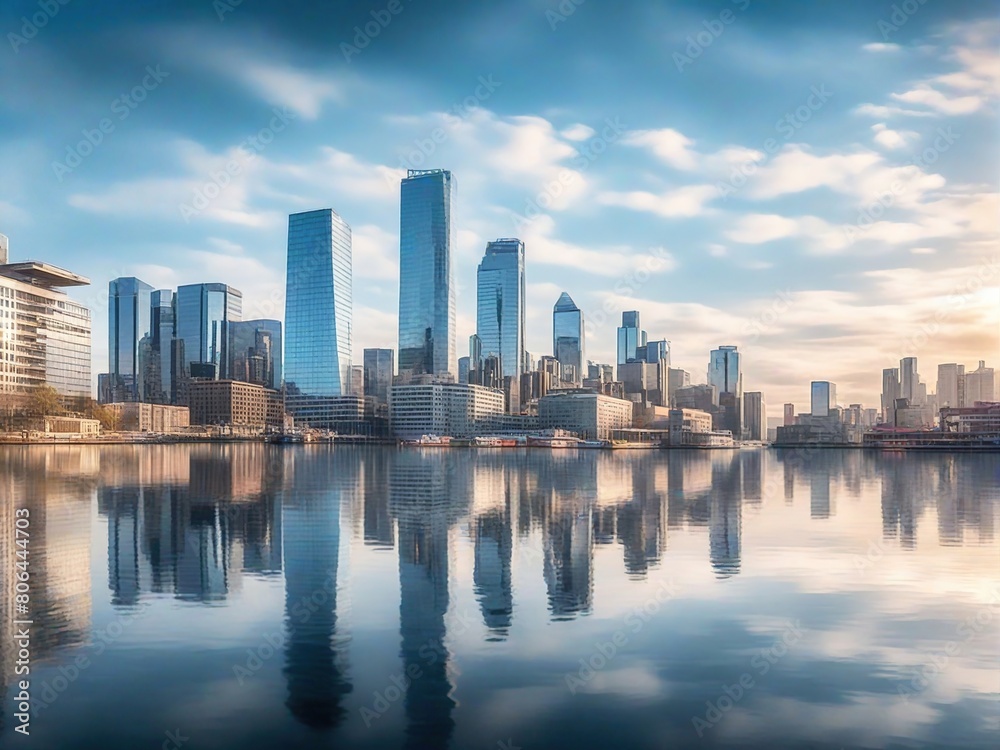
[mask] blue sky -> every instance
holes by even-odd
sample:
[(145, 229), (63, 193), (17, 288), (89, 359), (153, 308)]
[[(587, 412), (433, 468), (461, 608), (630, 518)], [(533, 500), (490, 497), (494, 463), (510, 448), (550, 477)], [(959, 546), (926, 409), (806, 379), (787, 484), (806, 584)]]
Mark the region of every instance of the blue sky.
[(1000, 363), (1000, 272), (997, 111), (1000, 94), (1000, 27), (995, 4), (984, 2), (623, 2), (515, 0), (469, 3), (404, 0), (368, 3), (148, 2), (13, 0), (0, 9), (0, 133), (0, 231), (10, 237), (12, 259), (41, 258), (90, 276), (94, 286), (73, 294), (94, 308), (94, 372), (106, 369), (106, 282), (118, 275), (135, 275), (160, 288), (201, 281), (224, 281), (244, 291), (246, 317), (282, 317), (287, 213), (333, 206), (354, 232), (354, 348), (396, 345), (399, 180), (407, 166), (449, 168), (455, 174), (460, 354), (475, 326), (475, 267), (488, 240), (516, 235), (527, 243), (528, 348), (536, 357), (551, 350), (551, 307), (567, 290), (589, 318), (588, 358), (611, 363), (620, 310), (639, 309), (649, 336), (673, 341), (673, 363), (704, 382), (709, 350), (723, 343), (744, 348), (744, 389), (763, 391), (773, 417), (789, 399), (805, 410), (810, 379), (835, 380), (841, 402), (877, 405), (881, 369), (914, 354), (933, 392), (938, 362)]

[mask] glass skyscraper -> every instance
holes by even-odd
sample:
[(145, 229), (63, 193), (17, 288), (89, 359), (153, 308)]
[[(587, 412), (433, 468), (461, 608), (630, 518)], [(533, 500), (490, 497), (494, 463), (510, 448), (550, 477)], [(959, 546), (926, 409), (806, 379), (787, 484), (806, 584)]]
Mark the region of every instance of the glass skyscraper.
[(419, 374), (442, 375), (455, 372), (456, 350), (456, 294), (452, 256), (453, 234), (452, 216), (453, 180), (450, 170), (408, 170), (407, 177), (402, 180), (400, 207), (400, 280), (398, 338), (400, 375), (405, 379)]
[(242, 292), (223, 283), (208, 283), (179, 286), (176, 294), (175, 321), (176, 337), (182, 345), (183, 359), (177, 363), (178, 370), (190, 376), (192, 364), (206, 366), (198, 368), (201, 374), (213, 369), (216, 376), (224, 372), (227, 360), (227, 344), (225, 332), (225, 323), (242, 320)]
[(172, 403), (172, 344), (175, 334), (174, 294), (172, 290), (158, 290), (151, 293), (151, 307), (148, 346), (143, 346), (145, 365), (144, 369), (146, 381), (146, 401), (154, 403)]
[(350, 226), (332, 209), (322, 209), (289, 215), (286, 290), (284, 375), (287, 389), (289, 412), (296, 413), (295, 397), (338, 397), (346, 394), (352, 348), (352, 238)]
[(624, 311), (622, 315), (622, 324), (617, 331), (617, 364), (622, 365), (636, 360), (638, 348), (646, 345), (646, 334), (641, 329), (639, 311)]
[(227, 346), (227, 362), (222, 377), (235, 380), (263, 385), (269, 389), (280, 390), (282, 381), (282, 325), (280, 321), (267, 319), (239, 321), (226, 323)]
[(109, 282), (108, 314), (109, 328), (109, 383), (111, 401), (145, 401), (145, 382), (140, 354), (140, 343), (150, 332), (151, 295), (154, 287), (134, 277), (121, 277)]
[(811, 416), (824, 417), (828, 416), (830, 410), (836, 407), (836, 385), (828, 381), (813, 381), (811, 384)]
[(524, 370), (525, 336), (525, 270), (524, 243), (516, 238), (496, 240), (487, 244), (485, 255), (478, 268), (477, 277), (477, 334), (481, 342), (483, 356), (496, 355), (500, 357), (503, 376), (519, 377)]
[(585, 348), (584, 315), (567, 292), (563, 292), (554, 307), (553, 312), (553, 352), (556, 359), (560, 362), (563, 381), (580, 384), (585, 374)]
[(719, 394), (728, 393), (734, 394), (738, 398), (742, 398), (742, 380), (740, 366), (740, 356), (736, 346), (720, 346), (718, 349), (711, 351), (708, 373), (708, 384), (716, 387)]
[(373, 397), (380, 403), (384, 404), (388, 403), (388, 394), (393, 381), (394, 371), (394, 349), (368, 348), (363, 351), (364, 383), (364, 395)]

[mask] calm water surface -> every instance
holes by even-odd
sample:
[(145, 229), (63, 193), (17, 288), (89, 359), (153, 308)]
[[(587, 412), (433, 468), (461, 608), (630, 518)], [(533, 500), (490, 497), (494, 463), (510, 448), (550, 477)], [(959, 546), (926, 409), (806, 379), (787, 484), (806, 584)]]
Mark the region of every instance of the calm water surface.
[[(291, 447), (252, 445), (0, 447), (0, 530), (3, 636), (0, 646), (0, 746), (34, 748), (524, 748), (995, 748), (1000, 731), (1000, 455), (879, 455), (858, 451), (637, 452)], [(30, 509), (34, 714), (29, 739), (14, 733), (13, 571), (15, 508)]]

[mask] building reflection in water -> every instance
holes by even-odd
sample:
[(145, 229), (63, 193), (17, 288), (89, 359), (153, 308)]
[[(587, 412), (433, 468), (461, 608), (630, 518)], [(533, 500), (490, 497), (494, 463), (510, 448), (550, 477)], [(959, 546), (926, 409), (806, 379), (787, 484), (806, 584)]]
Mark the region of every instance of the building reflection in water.
[(403, 670), (410, 680), (405, 699), (407, 747), (420, 748), (446, 747), (455, 726), (451, 714), (456, 703), (452, 696), (454, 685), (449, 652), (445, 643), (446, 629), (445, 618), (449, 604), (450, 529), (467, 511), (468, 495), (461, 489), (468, 484), (468, 464), (462, 461), (463, 456), (437, 450), (399, 452), (393, 459), (389, 473), (390, 511), (397, 521), (400, 592), (400, 629)]
[(285, 597), (285, 675), (288, 689), (287, 706), (297, 720), (310, 727), (329, 728), (339, 725), (347, 715), (341, 701), (352, 689), (347, 673), (348, 636), (338, 628), (338, 604), (341, 599), (338, 583), (342, 503), (349, 502), (357, 488), (358, 474), (354, 457), (306, 449), (289, 454), (285, 464), (285, 482), (282, 489), (282, 522), (284, 549)]
[[(88, 643), (91, 627), (91, 511), (94, 501), (107, 524), (108, 585), (112, 606), (132, 609), (151, 593), (208, 603), (240, 595), (243, 577), (284, 575), (285, 677), (289, 712), (305, 726), (331, 729), (346, 720), (345, 697), (351, 690), (344, 611), (341, 529), (354, 530), (365, 546), (396, 550), (398, 556), (400, 657), (412, 681), (404, 697), (408, 747), (444, 747), (453, 735), (457, 669), (449, 646), (453, 543), (462, 529), (473, 543), (472, 585), (489, 641), (507, 639), (517, 613), (512, 571), (515, 546), (540, 544), (527, 566), (544, 582), (550, 618), (565, 621), (593, 611), (595, 545), (618, 545), (623, 575), (642, 578), (663, 561), (670, 535), (693, 529), (708, 540), (707, 560), (720, 580), (739, 574), (743, 566), (742, 529), (745, 502), (750, 520), (770, 503), (795, 503), (796, 483), (808, 483), (810, 523), (834, 518), (838, 498), (880, 498), (883, 538), (913, 549), (921, 520), (932, 513), (940, 545), (987, 543), (994, 539), (996, 518), (995, 456), (946, 454), (894, 456), (852, 451), (815, 452), (806, 456), (786, 451), (673, 451), (669, 452), (396, 450), (377, 448), (280, 447), (252, 444), (230, 445), (7, 448), (0, 450), (0, 553), (13, 560), (13, 511), (25, 506), (31, 513), (33, 657), (43, 663), (64, 649)], [(0, 688), (12, 684), (13, 567), (0, 568)], [(780, 470), (782, 474), (773, 489), (764, 475)], [(10, 721), (7, 705), (0, 709), (0, 722)]]

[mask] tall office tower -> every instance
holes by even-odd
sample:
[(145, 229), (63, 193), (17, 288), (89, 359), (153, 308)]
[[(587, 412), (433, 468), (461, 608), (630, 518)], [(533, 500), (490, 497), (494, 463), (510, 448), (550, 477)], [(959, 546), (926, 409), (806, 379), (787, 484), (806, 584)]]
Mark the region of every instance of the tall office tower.
[(458, 359), (458, 382), (466, 384), (469, 383), (470, 369), (470, 364), (471, 360), (469, 356), (463, 356)]
[(680, 368), (668, 368), (668, 404), (673, 405), (673, 400), (674, 394), (678, 389), (690, 386), (690, 373)]
[(503, 376), (518, 379), (523, 370), (525, 349), (525, 268), (524, 243), (515, 238), (497, 240), (487, 244), (485, 255), (478, 268), (477, 277), (477, 334), (481, 342), (484, 355), (496, 354), (500, 357)]
[(446, 376), (455, 372), (456, 348), (456, 291), (452, 256), (453, 238), (452, 203), (454, 186), (451, 171), (439, 170), (409, 170), (401, 185), (400, 216), (400, 279), (398, 328), (399, 348), (399, 374), (404, 383), (416, 375)]
[[(89, 309), (69, 298), (62, 288), (89, 285), (89, 279), (40, 261), (29, 261), (0, 264), (0, 361), (0, 393), (23, 394), (42, 384), (51, 386), (62, 396), (80, 399), (91, 396), (91, 317)], [(6, 246), (0, 258), (6, 260)]]
[[(223, 372), (227, 362), (227, 344), (224, 324), (242, 320), (242, 292), (221, 283), (208, 283), (179, 286), (176, 295), (175, 320), (176, 338), (183, 343), (183, 361), (174, 365), (187, 375), (212, 373), (216, 378)], [(199, 366), (192, 370), (192, 365)]]
[(282, 323), (276, 320), (259, 319), (247, 321), (233, 321), (225, 324), (227, 340), (227, 363), (221, 374), (223, 378), (258, 384), (274, 390), (280, 390), (282, 382)]
[(830, 410), (835, 408), (837, 404), (836, 391), (836, 385), (828, 381), (813, 381), (811, 384), (811, 416), (824, 417), (829, 416)]
[(736, 346), (721, 346), (717, 349), (711, 351), (708, 372), (708, 383), (716, 387), (719, 394), (728, 393), (735, 394), (738, 398), (742, 398), (742, 377), (740, 363), (740, 355)]
[(919, 375), (917, 369), (917, 357), (908, 357), (901, 360), (899, 369), (900, 375), (900, 398), (905, 398), (910, 401), (911, 405), (918, 405), (919, 391), (918, 386), (920, 382)]
[(746, 428), (745, 433), (746, 439), (754, 441), (765, 441), (767, 437), (767, 427), (766, 406), (762, 392), (745, 392), (743, 398), (743, 411)]
[(985, 361), (980, 360), (977, 370), (967, 373), (965, 377), (965, 386), (966, 404), (972, 406), (976, 401), (987, 402), (996, 401), (996, 387), (994, 369), (985, 367)]
[(364, 388), (364, 369), (362, 365), (351, 365), (348, 370), (348, 378), (346, 391), (348, 395), (363, 397), (366, 395)]
[(895, 412), (896, 400), (901, 398), (901, 392), (899, 372), (899, 368), (887, 368), (883, 370), (881, 402), (883, 420), (886, 425), (894, 425), (895, 421), (894, 416)]
[(617, 330), (617, 364), (622, 365), (637, 360), (637, 348), (646, 344), (645, 333), (641, 329), (639, 311), (624, 311), (622, 315), (622, 324)]
[(285, 322), (285, 360), (286, 404), (290, 413), (300, 420), (318, 424), (325, 420), (323, 400), (346, 395), (352, 348), (352, 238), (350, 226), (332, 209), (321, 209), (289, 215), (288, 231)]
[(563, 382), (580, 385), (585, 372), (585, 333), (583, 313), (567, 293), (563, 291), (554, 307), (553, 312), (553, 351), (555, 358), (561, 363), (561, 374)]
[(143, 374), (145, 383), (145, 400), (151, 403), (166, 404), (172, 403), (172, 387), (171, 383), (172, 361), (172, 344), (175, 334), (174, 292), (170, 290), (156, 290), (150, 294), (150, 312), (149, 335), (141, 344), (140, 360), (144, 362)]
[(150, 334), (150, 319), (152, 286), (134, 277), (120, 277), (109, 282), (108, 316), (109, 326), (109, 359), (108, 376), (102, 395), (102, 400), (110, 402), (124, 401), (129, 402), (145, 401), (145, 382), (140, 342)]
[(964, 365), (953, 363), (938, 365), (937, 387), (937, 402), (938, 408), (953, 407), (953, 408), (965, 406), (965, 369)]
[(375, 398), (379, 403), (387, 404), (389, 391), (393, 381), (395, 352), (391, 349), (375, 348), (366, 348), (363, 353), (364, 379), (364, 391), (367, 396)]
[(795, 424), (795, 420), (794, 403), (784, 403), (783, 420), (783, 426), (791, 426)]
[(481, 338), (477, 334), (472, 334), (469, 338), (469, 364), (468, 383), (477, 384), (481, 385), (483, 382), (483, 375), (484, 355)]

